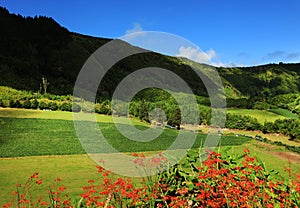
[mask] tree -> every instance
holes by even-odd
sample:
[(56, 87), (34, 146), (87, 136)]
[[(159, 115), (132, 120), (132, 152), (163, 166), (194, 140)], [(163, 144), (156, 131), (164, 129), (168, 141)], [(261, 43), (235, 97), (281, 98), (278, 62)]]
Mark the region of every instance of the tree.
[(50, 84), (47, 80), (47, 78), (43, 77), (42, 78), (42, 83), (40, 85), (40, 92), (44, 91), (43, 92), (43, 94), (46, 94), (47, 92), (47, 88), (49, 85)]
[(181, 119), (181, 115), (180, 110), (181, 109), (177, 108), (176, 109), (172, 114), (171, 112), (171, 116), (170, 114), (168, 118), (167, 124), (173, 127), (176, 127), (177, 130), (180, 130)]
[(145, 100), (143, 100), (142, 103), (139, 114), (139, 117), (141, 121), (145, 121), (149, 123), (150, 122), (149, 117), (148, 108), (147, 104)]

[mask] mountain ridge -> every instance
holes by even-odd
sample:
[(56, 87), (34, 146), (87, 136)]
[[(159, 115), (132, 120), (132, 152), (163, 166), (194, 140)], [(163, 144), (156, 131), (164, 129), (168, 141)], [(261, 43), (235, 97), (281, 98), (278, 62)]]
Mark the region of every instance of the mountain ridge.
[[(71, 32), (67, 29), (61, 26), (52, 17), (24, 17), (20, 15), (10, 14), (7, 9), (0, 7), (0, 27), (5, 29), (0, 31), (0, 72), (2, 76), (0, 78), (0, 85), (7, 86), (22, 90), (39, 91), (42, 77), (46, 77), (49, 82), (48, 91), (53, 94), (63, 95), (64, 94), (72, 94), (77, 75), (85, 62), (90, 55), (102, 45), (113, 39), (95, 37)], [(259, 99), (266, 97), (273, 97), (280, 94), (296, 93), (300, 93), (300, 63), (279, 63), (248, 67), (216, 67), (224, 84), (227, 97), (237, 98), (242, 97), (255, 97)], [(153, 66), (169, 69), (177, 74), (189, 84), (195, 94), (202, 96), (207, 96), (206, 89), (202, 82), (195, 74), (187, 62), (196, 63), (190, 60), (186, 61), (177, 57), (166, 56), (155, 52), (148, 52), (150, 53), (139, 54), (128, 57), (116, 64), (105, 76), (99, 87), (98, 96), (111, 96), (117, 84), (126, 76), (135, 70), (141, 68)]]

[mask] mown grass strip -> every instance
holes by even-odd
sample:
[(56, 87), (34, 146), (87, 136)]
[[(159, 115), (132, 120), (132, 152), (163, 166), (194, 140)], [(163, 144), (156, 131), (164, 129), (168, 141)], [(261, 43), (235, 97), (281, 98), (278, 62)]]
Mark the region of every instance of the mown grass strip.
[[(0, 127), (0, 157), (13, 157), (28, 156), (53, 155), (86, 154), (77, 137), (73, 122), (70, 120), (48, 119), (22, 118), (6, 118), (2, 117)], [(120, 133), (113, 123), (107, 123), (98, 123), (99, 127), (108, 143), (109, 143), (116, 149), (121, 152), (133, 152), (154, 151), (167, 149), (176, 139), (178, 132), (172, 129), (165, 129), (159, 137), (149, 142), (139, 142), (128, 139)], [(240, 145), (249, 141), (249, 139), (244, 137), (237, 138), (233, 136), (223, 136), (220, 144), (224, 146), (235, 145)], [(198, 134), (193, 147), (200, 147), (206, 138), (206, 134)], [(146, 129), (147, 127), (139, 124), (138, 129)], [(82, 121), (84, 126), (84, 121)]]
[(278, 108), (280, 109), (271, 109), (268, 111), (282, 116), (283, 116), (287, 118), (298, 118), (298, 115), (293, 113), (290, 111), (286, 109)]
[(259, 123), (263, 124), (266, 121), (273, 122), (278, 119), (282, 119), (286, 118), (285, 116), (281, 115), (271, 112), (264, 110), (243, 109), (232, 108), (228, 108), (230, 109), (227, 109), (227, 113), (235, 114), (240, 115), (249, 116), (253, 117), (257, 119)]

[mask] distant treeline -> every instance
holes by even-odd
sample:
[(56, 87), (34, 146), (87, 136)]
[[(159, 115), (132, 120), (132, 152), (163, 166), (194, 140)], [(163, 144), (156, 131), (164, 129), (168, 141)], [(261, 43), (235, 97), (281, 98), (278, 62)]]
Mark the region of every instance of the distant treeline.
[[(0, 87), (0, 107), (23, 108), (30, 109), (51, 110), (56, 111), (56, 110), (80, 112), (80, 111), (88, 113), (94, 112), (96, 113), (109, 115), (114, 114), (118, 116), (128, 116), (128, 115), (139, 118), (143, 121), (148, 122), (155, 118), (156, 122), (163, 124), (163, 122), (180, 130), (180, 123), (191, 124), (195, 124), (196, 119), (200, 125), (211, 125), (211, 108), (203, 103), (209, 104), (208, 100), (201, 97), (197, 97), (198, 109), (193, 108), (188, 95), (180, 93), (176, 95), (187, 102), (184, 105), (185, 111), (185, 115), (181, 115), (181, 112), (177, 102), (172, 96), (159, 90), (161, 98), (158, 97), (150, 99), (151, 98), (146, 96), (152, 93), (142, 92), (147, 99), (140, 100), (138, 96), (131, 101), (129, 105), (122, 101), (110, 101), (109, 99), (99, 100), (94, 103), (84, 101), (79, 98), (75, 98), (74, 103), (71, 95), (66, 96), (62, 96), (47, 94), (31, 93), (27, 91), (21, 91), (6, 87)], [(258, 122), (257, 119), (250, 116), (231, 114), (227, 114), (226, 118), (225, 127), (230, 129), (251, 130), (260, 130), (264, 133), (279, 133), (290, 136), (291, 139), (300, 139), (300, 118), (277, 120), (274, 122), (265, 122), (263, 125)], [(196, 111), (199, 111), (199, 117), (195, 119)], [(160, 109), (163, 111), (155, 111), (155, 109)]]
[(282, 94), (272, 97), (267, 97), (263, 100), (256, 98), (227, 98), (227, 107), (232, 107), (244, 109), (251, 109), (266, 110), (279, 108), (286, 109), (300, 116), (300, 94), (296, 93), (291, 93), (289, 94)]

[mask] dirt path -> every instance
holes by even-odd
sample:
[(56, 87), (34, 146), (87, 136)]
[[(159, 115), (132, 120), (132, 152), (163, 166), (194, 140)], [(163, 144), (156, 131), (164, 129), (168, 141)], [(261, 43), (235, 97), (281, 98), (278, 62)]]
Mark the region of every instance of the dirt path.
[(273, 151), (269, 152), (270, 154), (278, 157), (289, 161), (295, 163), (300, 164), (300, 155), (292, 152), (271, 152)]
[(264, 149), (263, 151), (268, 153), (277, 157), (291, 162), (294, 163), (300, 164), (300, 154), (294, 153), (295, 152), (283, 151), (278, 151), (278, 146), (266, 143), (260, 142), (261, 143), (256, 143), (256, 146), (261, 147), (265, 148)]

